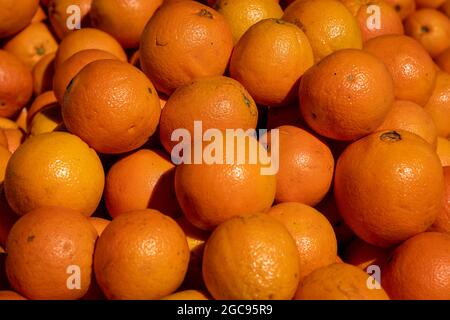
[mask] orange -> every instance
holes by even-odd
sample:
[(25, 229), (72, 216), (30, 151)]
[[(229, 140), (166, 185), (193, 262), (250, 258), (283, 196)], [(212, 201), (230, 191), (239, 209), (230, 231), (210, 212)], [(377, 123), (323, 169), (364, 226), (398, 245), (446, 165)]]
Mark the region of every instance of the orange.
[(230, 26), (235, 44), (251, 26), (264, 19), (273, 18), (278, 19), (282, 17), (283, 11), (277, 1), (269, 0), (219, 0), (215, 2), (214, 7), (218, 12), (222, 14)]
[(122, 153), (130, 151), (142, 146), (155, 131), (157, 127), (161, 111), (158, 95), (153, 85), (142, 72), (128, 63), (116, 60), (97, 60), (84, 67), (68, 86), (65, 93), (62, 108), (62, 113), (65, 125), (69, 131), (79, 136), (98, 152), (105, 153)]
[(299, 281), (299, 258), (295, 242), (284, 225), (266, 214), (254, 214), (254, 215), (234, 217), (220, 225), (214, 231), (206, 243), (203, 261), (203, 276), (209, 292), (216, 300), (273, 300), (292, 299)]
[(1, 5), (2, 9), (0, 13), (0, 39), (14, 34), (18, 32), (27, 26), (31, 21), (33, 17), (37, 11), (39, 6), (39, 0), (25, 0), (21, 1), (7, 0), (3, 0)]
[[(191, 224), (201, 229), (212, 229), (221, 223), (235, 216), (261, 212), (266, 212), (271, 206), (274, 200), (276, 188), (276, 175), (263, 174), (264, 165), (267, 159), (256, 159), (256, 161), (250, 161), (250, 157), (256, 150), (252, 146), (263, 148), (255, 138), (245, 138), (245, 146), (238, 142), (240, 138), (226, 139), (223, 145), (219, 145), (224, 151), (222, 156), (216, 162), (202, 161), (198, 164), (192, 161), (188, 163), (183, 163), (176, 168), (175, 179), (175, 189), (177, 198), (184, 214)], [(227, 159), (231, 153), (227, 155), (226, 149), (230, 150), (234, 147), (233, 159)], [(238, 156), (242, 155), (243, 161), (237, 161)], [(204, 154), (208, 151), (205, 147)]]
[(445, 72), (438, 72), (437, 75), (435, 85), (433, 90), (431, 96), (426, 104), (425, 103), (424, 109), (429, 112), (436, 126), (438, 135), (442, 137), (450, 137), (450, 74)]
[(450, 1), (448, 0), (446, 0), (440, 7), (439, 9), (448, 17), (450, 17)]
[(179, 287), (185, 275), (189, 259), (189, 250), (185, 235), (175, 221), (155, 210), (149, 209), (145, 210), (129, 212), (121, 215), (112, 221), (103, 232), (97, 243), (94, 259), (94, 265), (96, 278), (102, 290), (108, 299), (159, 299), (172, 293)]
[(7, 149), (9, 149), (8, 142), (6, 135), (3, 129), (0, 129), (0, 146), (5, 147)]
[(357, 21), (341, 2), (334, 0), (303, 0), (294, 2), (286, 8), (283, 16), (283, 20), (293, 23), (300, 27), (309, 39), (314, 54), (315, 62), (321, 61), (325, 56), (341, 49), (350, 48), (360, 49), (362, 46), (362, 37)]
[(56, 102), (47, 106), (40, 111), (36, 113), (31, 121), (29, 131), (30, 136), (38, 135), (44, 133), (52, 132), (58, 128), (63, 123), (60, 106)]
[(99, 237), (100, 237), (103, 232), (107, 226), (108, 226), (111, 221), (109, 220), (97, 217), (89, 217), (89, 220), (93, 226), (96, 230)]
[(386, 117), (383, 123), (378, 127), (377, 131), (390, 130), (403, 130), (411, 132), (421, 137), (433, 146), (435, 147), (437, 142), (437, 130), (432, 118), (431, 115), (420, 106), (413, 102), (402, 100), (396, 100), (393, 105), (392, 108)]
[(379, 288), (370, 289), (367, 284), (370, 283), (374, 285), (377, 283), (375, 279), (357, 267), (344, 263), (337, 263), (319, 269), (311, 273), (300, 285), (295, 296), (295, 300), (390, 300), (383, 288)]
[(61, 39), (66, 35), (72, 31), (68, 29), (67, 23), (69, 22), (71, 24), (75, 22), (73, 13), (75, 12), (67, 9), (74, 5), (78, 7), (80, 11), (80, 27), (83, 28), (87, 27), (89, 24), (89, 19), (88, 15), (91, 7), (92, 0), (49, 0), (48, 9), (49, 19), (52, 27), (56, 35)]
[(437, 8), (443, 4), (446, 0), (415, 0), (418, 7), (419, 8)]
[[(82, 297), (87, 291), (90, 285), (92, 270), (92, 260), (97, 233), (87, 218), (78, 212), (61, 207), (49, 207), (45, 206), (30, 212), (19, 220), (10, 231), (6, 247), (8, 254), (6, 261), (6, 268), (9, 281), (14, 290), (31, 299), (77, 299)], [(77, 277), (79, 281), (72, 280)]]
[(169, 95), (177, 88), (188, 83), (196, 78), (222, 75), (227, 66), (233, 46), (233, 40), (230, 28), (222, 15), (213, 9), (194, 1), (183, 1), (163, 6), (155, 13), (146, 26), (141, 37), (140, 50), (142, 68), (158, 90)]
[(47, 26), (41, 22), (31, 24), (5, 43), (4, 49), (15, 55), (31, 69), (46, 55), (54, 52), (58, 49), (58, 45), (56, 41)]
[(10, 53), (0, 49), (0, 72), (1, 76), (0, 81), (0, 117), (11, 117), (15, 115), (25, 106), (32, 96), (33, 84), (32, 75), (25, 65), (20, 60)]
[(344, 257), (346, 262), (355, 266), (365, 271), (370, 266), (376, 266), (382, 269), (389, 255), (390, 250), (385, 248), (381, 248), (370, 244), (358, 238), (354, 238), (345, 249)]
[(278, 220), (287, 228), (291, 235), (295, 240), (300, 259), (299, 260), (299, 275), (300, 283), (308, 274), (317, 269), (335, 263), (337, 256), (337, 241), (332, 227), (328, 220), (319, 212), (313, 208), (301, 203), (293, 202), (285, 202), (272, 207), (268, 214)]
[(161, 299), (163, 300), (209, 300), (207, 296), (204, 292), (196, 290), (187, 290), (185, 291), (180, 291), (165, 297)]
[(66, 60), (76, 53), (83, 50), (90, 49), (97, 49), (109, 52), (122, 61), (127, 61), (127, 57), (123, 49), (117, 41), (110, 35), (100, 30), (91, 28), (84, 28), (70, 33), (66, 36), (65, 36), (61, 42), (55, 57), (55, 65), (56, 69)]
[(11, 153), (14, 153), (20, 145), (21, 145), (25, 138), (25, 135), (21, 128), (17, 129), (3, 129), (3, 131), (6, 136), (8, 143), (8, 148)]
[(87, 49), (78, 52), (74, 54), (59, 66), (56, 71), (53, 78), (53, 90), (58, 101), (62, 106), (65, 91), (71, 80), (87, 65), (92, 62), (97, 60), (112, 59), (117, 59), (113, 54), (106, 51), (101, 50), (97, 49)]
[(33, 78), (33, 85), (34, 93), (36, 96), (44, 92), (52, 89), (52, 82), (54, 74), (54, 65), (55, 51), (46, 55), (39, 60), (34, 67), (32, 72)]
[(192, 137), (194, 134), (194, 121), (202, 121), (202, 129), (205, 131), (209, 129), (216, 129), (224, 131), (227, 129), (255, 129), (258, 121), (258, 111), (255, 103), (253, 99), (244, 87), (238, 82), (230, 78), (220, 76), (216, 77), (208, 77), (195, 80), (188, 84), (182, 86), (170, 96), (161, 113), (160, 128), (160, 135), (161, 143), (169, 153), (178, 142), (172, 140), (172, 134), (176, 129), (181, 128), (188, 130)]
[[(332, 153), (326, 144), (307, 131), (293, 126), (283, 126), (275, 128), (279, 130), (279, 169), (276, 175), (277, 185), (275, 199), (278, 202), (299, 202), (313, 206), (320, 202), (329, 190), (332, 180), (334, 168), (334, 161)], [(273, 147), (272, 141), (270, 141), (268, 146)]]
[(57, 105), (57, 103), (55, 95), (53, 91), (47, 91), (37, 96), (33, 101), (29, 109), (28, 108), (27, 119), (27, 124), (30, 124), (33, 119), (36, 115), (38, 113), (44, 109), (50, 106)]
[(388, 70), (381, 60), (361, 50), (351, 49), (345, 49), (336, 52), (323, 59), (320, 63), (309, 69), (302, 78), (299, 91), (300, 103), (300, 109), (307, 124), (318, 133), (329, 138), (340, 140), (355, 140), (374, 131), (383, 121), (390, 109), (394, 100), (394, 89), (393, 82)]
[(295, 100), (300, 78), (307, 69), (313, 65), (313, 54), (310, 43), (303, 32), (296, 25), (277, 19), (265, 19), (252, 26), (237, 43), (233, 52), (230, 63), (230, 76), (244, 85), (258, 104), (273, 106), (285, 105)]
[(121, 0), (93, 0), (90, 13), (90, 18), (93, 26), (108, 33), (118, 40), (124, 48), (137, 48), (139, 45), (140, 38), (145, 26), (154, 13), (163, 2), (163, 0), (129, 0), (125, 1)]
[(449, 73), (450, 73), (450, 48), (445, 49), (440, 55), (435, 58), (435, 61), (439, 68), (443, 70), (442, 71)]
[(439, 214), (434, 223), (429, 230), (432, 231), (436, 231), (450, 234), (450, 166), (446, 166), (443, 168), (444, 172), (444, 178), (445, 182), (444, 193), (441, 212)]
[(22, 215), (34, 209), (44, 206), (63, 206), (80, 212), (88, 216), (92, 214), (99, 203), (102, 194), (104, 183), (103, 167), (95, 151), (89, 148), (87, 144), (77, 137), (68, 133), (60, 132), (42, 134), (29, 138), (18, 148), (9, 161), (4, 182), (6, 195), (8, 202), (16, 213)]
[(121, 214), (129, 211), (142, 210), (148, 208), (156, 209), (170, 216), (176, 216), (181, 212), (176, 199), (174, 187), (175, 168), (166, 155), (162, 153), (146, 149), (142, 149), (121, 159), (112, 166), (107, 175), (105, 189), (104, 193), (106, 205), (111, 216), (115, 218)]
[(416, 10), (416, 1), (414, 0), (386, 0), (386, 2), (390, 4), (396, 11), (399, 15), (402, 20), (404, 19)]
[[(401, 18), (392, 6), (383, 0), (340, 0), (355, 17), (359, 24), (361, 31), (363, 42), (378, 36), (388, 34), (404, 34), (404, 30)], [(377, 21), (374, 19), (380, 19)]]
[(436, 232), (425, 232), (409, 239), (399, 246), (393, 253), (389, 259), (387, 264), (383, 269), (382, 284), (392, 299), (419, 300), (450, 300), (450, 235)]
[(345, 221), (356, 234), (363, 240), (371, 244), (382, 247), (388, 247), (394, 245), (428, 229), (436, 218), (441, 208), (444, 181), (441, 163), (433, 147), (419, 136), (399, 129), (398, 131), (383, 131), (371, 134), (351, 144), (338, 159), (334, 183), (334, 189), (337, 206)]
[(437, 142), (437, 147), (436, 151), (440, 159), (442, 166), (450, 166), (450, 140), (440, 137), (438, 137)]
[(405, 22), (405, 30), (406, 34), (412, 37), (421, 43), (432, 57), (437, 57), (445, 50), (450, 47), (450, 20), (442, 13), (434, 9), (420, 9), (409, 15)]
[(9, 233), (12, 227), (19, 218), (13, 211), (10, 207), (6, 199), (4, 190), (3, 186), (0, 186), (0, 245), (5, 246)]
[(391, 74), (394, 81), (394, 91), (396, 99), (401, 100), (408, 100), (423, 106), (429, 98), (432, 92), (436, 75), (436, 71), (435, 66), (431, 58), (419, 42), (409, 37), (401, 35), (384, 35), (367, 41), (364, 46), (364, 50), (374, 55), (380, 59), (385, 63)]
[(11, 152), (9, 151), (7, 147), (0, 146), (0, 184), (3, 183), (5, 175), (6, 168), (9, 160), (11, 156)]
[(38, 9), (34, 15), (31, 21), (31, 23), (37, 22), (41, 22), (47, 19), (47, 17), (46, 13), (40, 4), (38, 7)]
[(5, 291), (0, 291), (0, 300), (27, 300), (26, 298), (13, 291), (3, 290)]

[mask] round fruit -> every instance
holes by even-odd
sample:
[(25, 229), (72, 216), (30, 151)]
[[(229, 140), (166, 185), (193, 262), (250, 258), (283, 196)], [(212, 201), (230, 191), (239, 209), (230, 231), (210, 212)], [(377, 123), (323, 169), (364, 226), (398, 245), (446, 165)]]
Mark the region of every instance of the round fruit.
[(436, 231), (450, 234), (450, 166), (446, 166), (442, 169), (444, 169), (444, 180), (445, 182), (442, 209), (431, 228), (430, 227), (430, 231)]
[(416, 10), (416, 0), (386, 0), (386, 2), (390, 4), (396, 11), (399, 15), (402, 20), (404, 19)]
[(89, 19), (88, 16), (91, 6), (92, 0), (50, 0), (48, 6), (49, 19), (55, 33), (59, 39), (61, 39), (73, 30), (68, 28), (68, 25), (74, 24), (77, 22), (75, 14), (79, 9), (80, 28), (84, 28), (88, 26)]
[(63, 206), (80, 212), (88, 216), (93, 213), (100, 201), (104, 185), (104, 176), (102, 164), (95, 151), (89, 148), (87, 144), (77, 137), (68, 133), (59, 132), (41, 134), (30, 138), (18, 148), (9, 161), (4, 182), (6, 195), (9, 203), (16, 213), (22, 215), (41, 206)]
[(41, 207), (30, 212), (19, 220), (11, 229), (6, 247), (8, 254), (6, 260), (6, 266), (9, 282), (14, 289), (28, 298), (33, 299), (77, 299), (82, 297), (90, 287), (92, 270), (92, 260), (97, 233), (86, 217), (75, 211), (60, 207)]
[(441, 6), (446, 0), (415, 0), (416, 3), (419, 8), (437, 8)]
[(383, 267), (390, 253), (390, 250), (385, 248), (381, 248), (370, 244), (358, 238), (353, 239), (345, 249), (344, 257), (346, 262), (355, 266), (365, 271), (370, 266), (375, 266), (381, 268)]
[(155, 85), (158, 90), (166, 94), (170, 94), (177, 88), (188, 83), (196, 78), (222, 75), (227, 66), (233, 46), (233, 40), (231, 31), (223, 16), (211, 8), (194, 1), (182, 1), (163, 6), (153, 15), (142, 34), (140, 49), (142, 69)]
[(124, 153), (135, 149), (143, 145), (156, 130), (161, 112), (158, 95), (152, 84), (142, 72), (128, 63), (116, 60), (98, 60), (91, 63), (81, 70), (69, 85), (66, 90), (62, 107), (62, 113), (65, 125), (69, 131), (79, 136), (98, 152), (105, 153)]
[(206, 294), (200, 291), (196, 290), (187, 290), (185, 291), (180, 291), (161, 299), (162, 300), (179, 300), (177, 301), (184, 300), (209, 300)]
[(439, 137), (438, 136), (437, 142), (437, 146), (436, 151), (440, 159), (442, 166), (450, 166), (450, 140), (445, 138)]
[(89, 220), (93, 226), (96, 230), (99, 237), (100, 237), (104, 230), (109, 224), (112, 221), (97, 217), (89, 217)]
[(428, 229), (440, 213), (444, 182), (441, 164), (433, 147), (417, 135), (404, 131), (398, 131), (385, 131), (374, 133), (351, 144), (338, 159), (336, 169), (334, 190), (337, 206), (345, 221), (361, 239), (376, 246), (387, 247), (394, 245)]
[(5, 246), (9, 233), (12, 227), (19, 218), (10, 207), (6, 199), (3, 187), (0, 187), (0, 245)]
[(382, 284), (392, 299), (421, 300), (450, 300), (450, 235), (436, 232), (425, 232), (409, 239), (399, 246), (392, 254), (383, 270)]
[(250, 299), (255, 300), (269, 300), (292, 299), (299, 281), (299, 259), (295, 242), (283, 224), (266, 214), (256, 214), (252, 215), (235, 217), (223, 223), (213, 232), (206, 245), (203, 260), (203, 276), (209, 292), (215, 299), (224, 300)]
[(300, 109), (304, 118), (308, 125), (321, 135), (338, 140), (354, 140), (373, 132), (383, 121), (390, 109), (394, 100), (394, 88), (392, 79), (384, 63), (372, 55), (361, 50), (351, 49), (345, 49), (336, 52), (323, 59), (320, 63), (309, 69), (302, 78), (299, 91), (300, 103)]
[(0, 12), (0, 39), (14, 34), (18, 32), (27, 26), (31, 21), (33, 17), (37, 11), (39, 6), (39, 0), (25, 0), (21, 1), (9, 0), (2, 0), (1, 3), (2, 10)]
[(17, 293), (13, 291), (8, 291), (4, 290), (6, 291), (0, 291), (0, 300), (27, 300), (26, 298)]
[(449, 48), (443, 51), (440, 55), (435, 58), (435, 61), (438, 66), (441, 70), (447, 72), (445, 73), (450, 73), (450, 46)]
[(438, 135), (442, 137), (450, 137), (450, 74), (444, 72), (438, 71), (434, 88), (432, 92), (431, 96), (426, 104), (425, 103), (424, 109), (429, 112), (436, 126)]
[(26, 120), (28, 125), (30, 125), (33, 119), (38, 113), (46, 108), (53, 106), (58, 106), (57, 101), (55, 95), (53, 91), (46, 91), (36, 97), (28, 110), (27, 114), (27, 118)]
[(313, 53), (309, 42), (304, 33), (296, 25), (277, 19), (265, 19), (252, 26), (239, 41), (235, 47), (230, 61), (230, 75), (245, 86), (258, 104), (273, 106), (285, 105), (295, 100), (300, 78), (307, 69), (313, 65)]
[(189, 250), (185, 235), (175, 221), (155, 210), (148, 209), (146, 210), (129, 212), (121, 215), (115, 219), (107, 226), (97, 243), (94, 259), (94, 265), (96, 278), (102, 290), (109, 299), (159, 299), (170, 294), (176, 290), (183, 280), (187, 269), (189, 258)]
[(32, 72), (33, 78), (33, 83), (34, 93), (36, 96), (46, 91), (52, 90), (52, 84), (54, 73), (54, 59), (56, 54), (57, 53), (53, 52), (46, 55), (39, 60), (34, 67)]

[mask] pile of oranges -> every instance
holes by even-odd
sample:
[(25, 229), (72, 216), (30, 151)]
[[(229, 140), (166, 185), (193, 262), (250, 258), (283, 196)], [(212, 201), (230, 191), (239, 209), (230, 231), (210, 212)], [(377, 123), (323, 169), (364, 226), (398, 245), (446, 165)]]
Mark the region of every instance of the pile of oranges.
[[(450, 0), (198, 0), (0, 0), (0, 299), (159, 299), (182, 300), (229, 299), (368, 299), (450, 299)], [(247, 136), (244, 146), (217, 139), (230, 130), (259, 133)], [(195, 157), (194, 151), (211, 155), (216, 161), (184, 161)], [(267, 157), (255, 157), (251, 144), (259, 146)], [(269, 174), (262, 169), (276, 159), (276, 171)], [(242, 161), (227, 158), (230, 150), (242, 155)], [(191, 138), (180, 150), (181, 132)], [(198, 137), (199, 124), (205, 135)]]

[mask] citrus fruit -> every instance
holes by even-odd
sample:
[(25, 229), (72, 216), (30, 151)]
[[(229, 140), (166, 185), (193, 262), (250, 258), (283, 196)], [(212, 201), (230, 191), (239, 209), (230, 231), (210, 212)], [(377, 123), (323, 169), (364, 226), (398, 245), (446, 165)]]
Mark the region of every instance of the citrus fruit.
[(437, 147), (436, 151), (440, 159), (442, 166), (449, 166), (450, 164), (450, 140), (440, 137), (438, 137), (437, 142)]
[[(91, 7), (92, 0), (50, 0), (48, 6), (49, 20), (54, 31), (60, 40), (66, 35), (76, 29), (68, 29), (68, 23), (70, 25), (75, 24), (76, 20), (74, 16), (74, 12), (78, 12), (75, 8), (79, 9), (80, 28), (86, 28), (89, 24), (89, 19), (88, 15)], [(78, 7), (71, 7), (76, 6)]]
[(444, 172), (444, 181), (445, 181), (443, 201), (442, 202), (442, 208), (434, 223), (429, 230), (432, 231), (436, 231), (450, 234), (450, 166), (446, 166), (443, 168)]
[(180, 291), (165, 297), (161, 299), (163, 300), (209, 300), (206, 294), (200, 291), (196, 290), (186, 290), (184, 291)]
[(442, 137), (446, 137), (450, 136), (450, 74), (444, 72), (438, 71), (435, 84), (431, 96), (428, 101), (425, 105), (424, 108), (431, 116), (436, 126), (438, 135)]
[(2, 5), (2, 9), (0, 13), (0, 38), (12, 35), (18, 32), (27, 26), (31, 21), (33, 17), (37, 11), (39, 6), (39, 0), (25, 0), (21, 1), (7, 0), (2, 0), (1, 7)]

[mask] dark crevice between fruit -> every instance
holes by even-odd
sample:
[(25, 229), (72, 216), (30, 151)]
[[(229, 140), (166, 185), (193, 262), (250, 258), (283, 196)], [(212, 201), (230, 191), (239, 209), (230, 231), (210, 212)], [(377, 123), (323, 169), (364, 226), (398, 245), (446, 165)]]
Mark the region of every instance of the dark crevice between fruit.
[(74, 82), (74, 79), (72, 79), (69, 83), (67, 87), (66, 88), (66, 93), (70, 93), (72, 87)]

